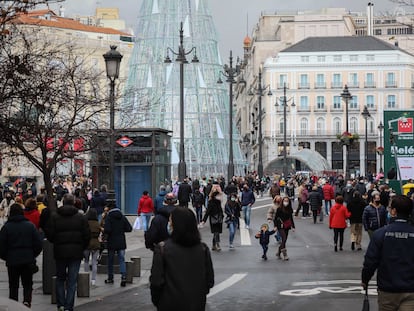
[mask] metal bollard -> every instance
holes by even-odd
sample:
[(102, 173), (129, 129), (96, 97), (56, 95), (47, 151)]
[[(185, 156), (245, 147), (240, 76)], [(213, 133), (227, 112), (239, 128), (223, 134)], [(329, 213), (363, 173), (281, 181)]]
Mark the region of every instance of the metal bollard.
[(43, 294), (51, 294), (54, 289), (54, 285), (52, 285), (52, 278), (56, 273), (56, 266), (53, 253), (53, 244), (48, 241), (47, 239), (43, 240), (43, 248), (42, 275), (42, 284)]
[(133, 283), (133, 273), (134, 271), (133, 266), (133, 262), (131, 261), (127, 261), (125, 262), (126, 266), (126, 282), (129, 283)]
[(77, 297), (90, 297), (90, 292), (89, 273), (87, 272), (80, 272), (78, 273), (77, 284)]
[(133, 262), (133, 276), (136, 277), (141, 277), (141, 258), (139, 257), (131, 257), (131, 261)]
[(56, 285), (57, 277), (55, 276), (53, 276), (51, 280), (51, 304), (55, 304), (57, 303), (56, 300)]

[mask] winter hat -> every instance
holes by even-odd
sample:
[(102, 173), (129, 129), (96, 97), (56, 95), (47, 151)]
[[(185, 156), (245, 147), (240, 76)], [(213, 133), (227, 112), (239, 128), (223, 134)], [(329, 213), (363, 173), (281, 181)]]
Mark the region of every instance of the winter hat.
[(13, 203), (10, 208), (9, 215), (10, 217), (18, 215), (24, 215), (23, 207), (22, 205), (18, 203)]

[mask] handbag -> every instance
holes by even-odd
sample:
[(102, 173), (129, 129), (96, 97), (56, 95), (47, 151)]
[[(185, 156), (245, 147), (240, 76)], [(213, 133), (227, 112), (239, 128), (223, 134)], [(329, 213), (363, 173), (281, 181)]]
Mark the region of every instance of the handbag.
[(221, 224), (223, 221), (223, 215), (219, 214), (215, 214), (217, 215), (211, 215), (210, 217), (210, 221), (211, 225)]
[(369, 303), (368, 290), (368, 286), (365, 291), (365, 293), (364, 298), (362, 311), (369, 311), (370, 308)]
[(133, 225), (133, 229), (134, 231), (141, 230), (141, 216), (137, 216), (135, 220)]
[(281, 222), (282, 228), (285, 229), (290, 229), (292, 226), (292, 222), (290, 218), (289, 219), (282, 221)]

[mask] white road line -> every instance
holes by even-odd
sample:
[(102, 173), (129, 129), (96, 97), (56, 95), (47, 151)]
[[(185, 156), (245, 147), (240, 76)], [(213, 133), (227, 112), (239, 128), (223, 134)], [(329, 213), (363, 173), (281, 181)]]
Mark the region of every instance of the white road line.
[(247, 276), (247, 273), (242, 273), (238, 274), (234, 274), (230, 277), (224, 281), (218, 284), (211, 289), (209, 294), (207, 295), (207, 299), (208, 298), (232, 286), (236, 283), (240, 281), (245, 277)]
[(255, 207), (252, 207), (252, 210), (258, 209), (266, 207), (270, 207), (274, 204), (266, 204), (268, 205), (263, 205)]
[[(326, 285), (345, 284), (361, 284), (361, 280), (323, 280), (321, 281), (316, 281), (296, 282), (291, 285), (293, 286), (305, 286), (322, 285)], [(375, 281), (371, 281), (370, 284), (372, 284), (376, 283)]]
[(240, 218), (240, 229), (241, 245), (251, 246), (251, 241), (250, 234), (249, 230), (245, 228), (245, 223), (244, 219)]

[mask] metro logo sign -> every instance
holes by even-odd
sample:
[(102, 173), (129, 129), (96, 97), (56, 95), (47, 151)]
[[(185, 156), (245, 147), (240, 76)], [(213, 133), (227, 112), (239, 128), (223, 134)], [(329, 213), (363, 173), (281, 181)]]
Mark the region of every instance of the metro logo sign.
[(398, 120), (398, 133), (413, 133), (413, 118), (404, 118), (404, 120)]

